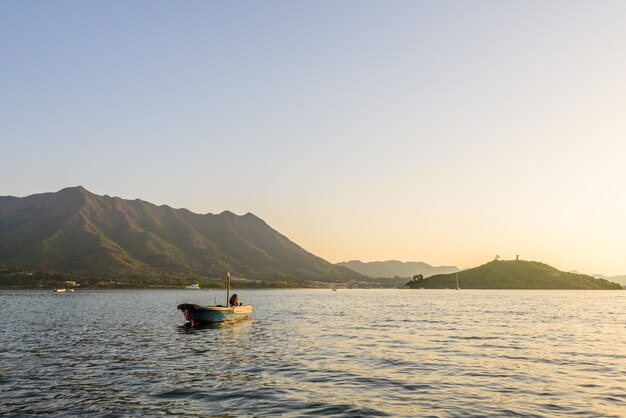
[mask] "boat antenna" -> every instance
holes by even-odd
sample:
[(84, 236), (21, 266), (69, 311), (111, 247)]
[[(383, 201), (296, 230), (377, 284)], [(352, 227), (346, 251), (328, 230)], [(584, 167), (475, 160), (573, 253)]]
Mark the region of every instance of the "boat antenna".
[(229, 307), (230, 295), (230, 283), (231, 279), (229, 271), (227, 274), (227, 291), (226, 304), (225, 306)]

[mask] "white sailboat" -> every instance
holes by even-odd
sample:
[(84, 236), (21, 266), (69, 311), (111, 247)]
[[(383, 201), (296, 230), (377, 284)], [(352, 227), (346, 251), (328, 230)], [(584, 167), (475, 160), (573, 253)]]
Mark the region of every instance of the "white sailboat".
[(456, 272), (456, 290), (460, 290), (458, 278), (458, 272)]

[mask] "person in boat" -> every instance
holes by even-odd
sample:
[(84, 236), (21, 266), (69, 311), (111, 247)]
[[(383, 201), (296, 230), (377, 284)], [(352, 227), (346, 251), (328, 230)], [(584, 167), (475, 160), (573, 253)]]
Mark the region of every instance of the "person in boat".
[(237, 294), (233, 294), (231, 297), (229, 302), (230, 306), (241, 306), (241, 304), (239, 301), (239, 297)]

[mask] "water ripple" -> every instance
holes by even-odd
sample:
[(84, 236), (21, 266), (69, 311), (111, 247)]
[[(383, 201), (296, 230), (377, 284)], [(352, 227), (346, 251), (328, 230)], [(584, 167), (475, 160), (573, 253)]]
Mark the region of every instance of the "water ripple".
[(626, 297), (620, 292), (588, 291), (374, 291), (278, 290), (237, 292), (256, 307), (252, 319), (240, 323), (197, 328), (188, 327), (175, 307), (182, 302), (206, 303), (206, 292), (170, 291), (78, 291), (74, 294), (58, 295), (41, 291), (0, 291), (0, 313), (3, 319), (0, 342), (0, 400), (3, 416), (53, 415), (118, 417), (135, 416), (328, 416), (484, 417), (623, 416), (626, 408), (626, 341), (623, 336), (626, 319)]

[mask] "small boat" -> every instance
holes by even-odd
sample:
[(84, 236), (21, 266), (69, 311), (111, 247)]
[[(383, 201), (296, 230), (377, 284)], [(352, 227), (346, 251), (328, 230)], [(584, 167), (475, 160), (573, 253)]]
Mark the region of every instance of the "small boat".
[(227, 301), (226, 305), (207, 305), (191, 304), (185, 303), (178, 305), (177, 309), (181, 310), (186, 320), (190, 322), (192, 326), (196, 324), (207, 323), (216, 323), (221, 322), (234, 321), (247, 318), (252, 311), (252, 305), (242, 305), (239, 301), (238, 295), (234, 294), (230, 297), (230, 275), (228, 272), (227, 277)]
[(460, 290), (458, 278), (458, 271), (456, 274), (456, 290)]
[(193, 284), (191, 284), (186, 286), (185, 288), (191, 290), (198, 290), (200, 289), (200, 285), (197, 283)]
[(63, 293), (67, 291), (67, 289), (63, 288), (56, 288), (55, 287), (54, 292)]

